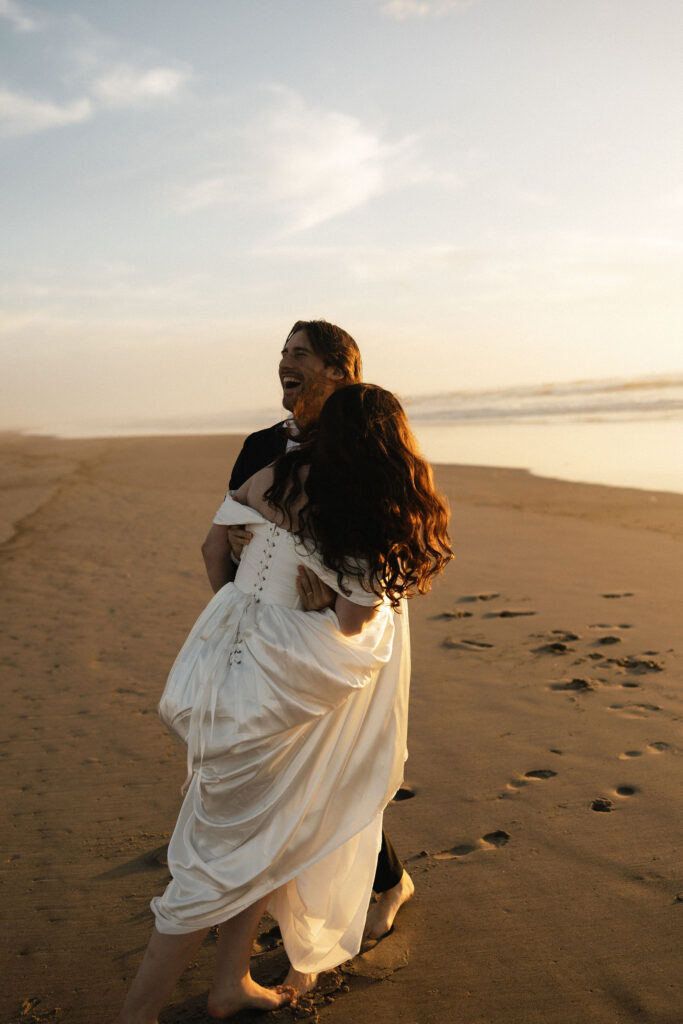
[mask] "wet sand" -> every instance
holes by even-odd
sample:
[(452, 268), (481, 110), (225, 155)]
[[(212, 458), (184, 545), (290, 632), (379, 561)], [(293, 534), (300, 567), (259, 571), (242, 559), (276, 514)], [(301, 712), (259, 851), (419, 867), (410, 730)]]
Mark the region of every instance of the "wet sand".
[[(544, 480), (516, 470), (437, 467), (438, 482), (450, 497), (457, 558), (429, 597), (412, 602), (413, 676), (406, 785), (387, 812), (385, 825), (416, 883), (416, 897), (401, 911), (392, 934), (352, 963), (324, 978), (321, 990), (298, 1014), (328, 1022), (389, 1021), (401, 1024), (622, 1024), (674, 1024), (681, 1020), (680, 929), (683, 893), (679, 859), (682, 775), (681, 584), (683, 577), (683, 496)], [(0, 440), (3, 667), (6, 727), (2, 747), (5, 836), (2, 870), (5, 980), (0, 997), (2, 1021), (106, 1022), (114, 1018), (151, 928), (150, 901), (167, 879), (163, 850), (175, 820), (185, 768), (182, 750), (157, 721), (156, 705), (168, 668), (209, 593), (198, 549), (222, 496), (240, 439), (225, 436), (67, 441), (6, 436)], [(160, 1021), (203, 1021), (215, 939), (210, 936)], [(259, 981), (275, 980), (285, 965), (277, 934), (265, 920), (253, 966)], [(248, 1020), (291, 1020), (285, 1010)]]

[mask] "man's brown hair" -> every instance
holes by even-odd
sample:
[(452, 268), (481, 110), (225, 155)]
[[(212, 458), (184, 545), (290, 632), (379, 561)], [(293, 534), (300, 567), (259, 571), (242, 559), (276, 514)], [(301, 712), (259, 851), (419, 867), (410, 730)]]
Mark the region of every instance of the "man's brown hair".
[(322, 359), (325, 365), (338, 368), (343, 374), (343, 384), (360, 383), (362, 380), (362, 361), (358, 346), (353, 338), (341, 328), (324, 320), (311, 320), (309, 321), (297, 321), (288, 334), (287, 341), (297, 332), (304, 331), (314, 352)]

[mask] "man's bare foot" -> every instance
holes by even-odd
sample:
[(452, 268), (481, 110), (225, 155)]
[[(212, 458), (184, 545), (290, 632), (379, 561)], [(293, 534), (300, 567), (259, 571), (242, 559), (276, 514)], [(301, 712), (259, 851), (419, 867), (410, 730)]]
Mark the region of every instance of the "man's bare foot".
[(294, 989), (285, 985), (280, 985), (275, 988), (267, 988), (259, 985), (248, 974), (239, 984), (221, 986), (220, 990), (212, 990), (209, 994), (207, 1005), (207, 1011), (210, 1016), (219, 1019), (226, 1019), (241, 1009), (272, 1010), (291, 1003), (295, 996)]
[(371, 905), (368, 912), (364, 934), (364, 938), (375, 939), (380, 939), (390, 931), (397, 913), (401, 906), (411, 898), (414, 892), (414, 885), (408, 873), (404, 870), (401, 879), (395, 886), (379, 895), (376, 902)]
[(319, 974), (311, 974), (298, 972), (291, 965), (289, 971), (283, 983), (284, 986), (293, 989), (295, 993), (295, 999), (300, 996), (305, 994), (315, 988)]

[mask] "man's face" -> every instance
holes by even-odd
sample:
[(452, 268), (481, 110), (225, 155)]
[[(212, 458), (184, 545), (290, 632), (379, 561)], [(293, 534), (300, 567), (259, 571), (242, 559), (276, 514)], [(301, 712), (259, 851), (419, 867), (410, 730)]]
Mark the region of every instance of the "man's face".
[(322, 358), (313, 351), (305, 331), (301, 330), (290, 337), (283, 348), (279, 368), (279, 375), (283, 390), (282, 404), (288, 411), (293, 412), (296, 404), (306, 394), (311, 395), (315, 391), (322, 402), (341, 382), (343, 378), (342, 371), (336, 367), (325, 366)]

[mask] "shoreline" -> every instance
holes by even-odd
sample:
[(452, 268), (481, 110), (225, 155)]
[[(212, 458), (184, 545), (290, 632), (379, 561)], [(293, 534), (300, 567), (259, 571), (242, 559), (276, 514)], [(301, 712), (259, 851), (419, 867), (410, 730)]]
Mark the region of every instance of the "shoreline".
[[(673, 537), (683, 537), (683, 493), (602, 483), (572, 481), (558, 476), (541, 475), (523, 467), (513, 467), (433, 462), (435, 475), (449, 479), (447, 489), (454, 488), (456, 503), (459, 481), (465, 484), (468, 503), (514, 508), (523, 502), (526, 507), (545, 514), (584, 518), (605, 522), (614, 514), (619, 523), (666, 533)], [(3, 484), (0, 500), (0, 544), (7, 543), (23, 520), (31, 516), (56, 492), (64, 479), (81, 468), (84, 461), (102, 456), (109, 450), (145, 446), (163, 448), (170, 444), (224, 446), (226, 451), (239, 450), (244, 434), (178, 434), (124, 435), (113, 437), (63, 438), (53, 435), (0, 431), (0, 478)]]
[[(672, 470), (673, 459), (662, 464), (661, 450), (676, 451), (683, 442), (683, 422), (655, 421), (665, 430), (675, 427), (676, 433), (659, 439), (656, 450), (652, 448), (653, 438), (643, 433), (648, 425), (638, 421), (623, 424), (605, 423), (592, 438), (585, 437), (584, 431), (593, 429), (590, 423), (550, 423), (545, 425), (547, 430), (560, 432), (552, 436), (553, 444), (548, 444), (551, 433), (539, 435), (538, 425), (512, 423), (504, 427), (489, 424), (473, 425), (414, 421), (412, 425), (424, 454), (433, 465), (446, 465), (483, 469), (514, 469), (544, 479), (572, 483), (637, 490), (664, 495), (683, 495), (683, 472)], [(208, 428), (197, 431), (156, 430), (115, 434), (106, 433), (72, 437), (55, 433), (28, 430), (7, 430), (0, 432), (0, 446), (3, 438), (41, 439), (67, 443), (182, 438), (226, 438), (243, 437), (260, 426), (253, 423), (243, 429), (219, 430)], [(624, 449), (643, 441), (646, 435), (649, 439), (626, 475), (626, 468), (617, 468)], [(579, 471), (572, 469), (576, 445), (591, 453)], [(639, 426), (638, 439), (624, 431)], [(476, 458), (467, 457), (471, 449)], [(634, 475), (640, 483), (631, 482)]]

